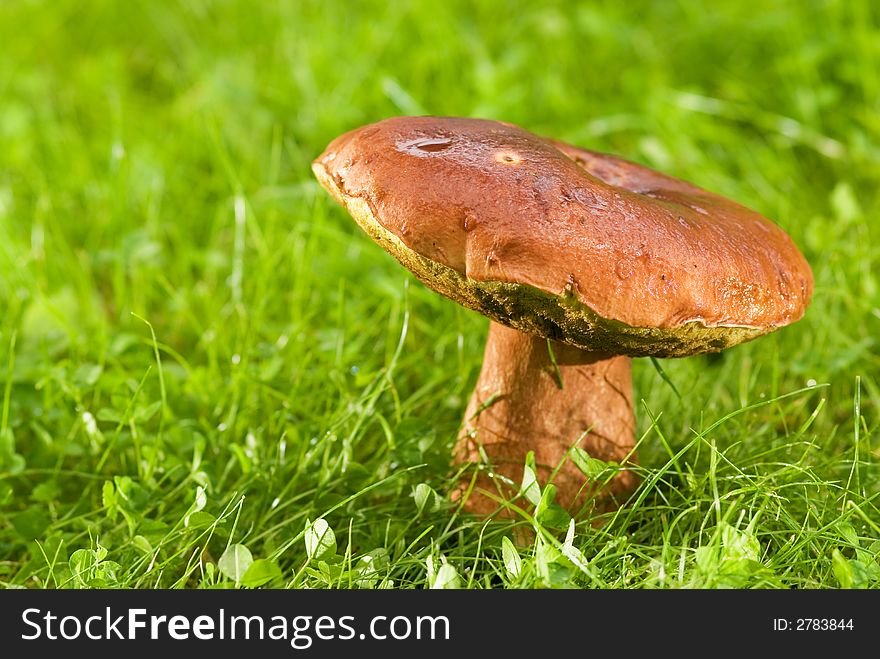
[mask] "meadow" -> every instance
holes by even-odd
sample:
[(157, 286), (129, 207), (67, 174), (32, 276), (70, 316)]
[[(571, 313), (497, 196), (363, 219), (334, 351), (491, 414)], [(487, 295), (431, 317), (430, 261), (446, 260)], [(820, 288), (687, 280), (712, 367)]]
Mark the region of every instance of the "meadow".
[[(0, 3), (0, 580), (4, 587), (536, 588), (864, 588), (880, 586), (880, 220), (880, 16), (871, 0), (808, 2), (322, 2), (13, 0)], [(770, 217), (792, 236), (814, 269), (815, 297), (802, 322), (711, 357), (633, 362), (641, 486), (624, 506), (599, 518), (565, 518), (526, 506), (515, 519), (488, 521), (463, 514), (449, 497), (454, 481), (449, 455), (481, 363), (488, 320), (430, 291), (369, 239), (317, 184), (308, 165), (337, 134), (384, 117), (406, 113), (498, 118), (584, 147), (619, 154), (725, 195)]]

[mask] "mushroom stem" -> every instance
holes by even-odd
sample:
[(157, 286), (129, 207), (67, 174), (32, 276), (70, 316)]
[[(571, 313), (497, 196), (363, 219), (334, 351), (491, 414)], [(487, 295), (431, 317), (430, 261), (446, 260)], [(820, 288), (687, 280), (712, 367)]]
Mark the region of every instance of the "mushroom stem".
[[(608, 461), (634, 461), (635, 425), (632, 403), (631, 358), (585, 351), (565, 344), (551, 341), (554, 362), (546, 340), (491, 322), (481, 372), (465, 414), (464, 426), (455, 449), (455, 463), (482, 463), (481, 450), (491, 463), (491, 468), (479, 470), (474, 489), (463, 506), (468, 512), (488, 514), (498, 509), (498, 503), (480, 490), (508, 499), (520, 488), (526, 454), (534, 450), (539, 480), (543, 486), (558, 467), (551, 481), (558, 488), (556, 502), (573, 512), (598, 496), (606, 508), (610, 498), (633, 490), (637, 481), (632, 471), (622, 470), (600, 489), (585, 476), (566, 455), (575, 444), (593, 457)], [(500, 475), (512, 481), (512, 485), (490, 474)]]

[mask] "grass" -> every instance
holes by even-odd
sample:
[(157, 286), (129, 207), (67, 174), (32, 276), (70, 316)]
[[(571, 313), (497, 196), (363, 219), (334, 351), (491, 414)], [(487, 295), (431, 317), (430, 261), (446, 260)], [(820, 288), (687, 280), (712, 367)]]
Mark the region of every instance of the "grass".
[[(880, 582), (880, 454), (878, 450), (880, 295), (880, 34), (877, 7), (868, 0), (754, 3), (441, 3), (53, 2), (33, 0), (0, 4), (0, 475), (0, 582), (8, 587), (429, 587), (876, 587)], [(424, 112), (489, 117), (642, 162), (736, 199), (777, 221), (799, 244), (815, 270), (816, 296), (803, 322), (717, 356), (634, 364), (642, 485), (629, 503), (594, 528), (588, 518), (571, 521), (543, 503), (523, 509), (518, 521), (488, 523), (462, 515), (448, 499), (450, 450), (480, 364), (487, 321), (422, 287), (358, 229), (315, 183), (307, 165), (337, 133), (386, 116)]]

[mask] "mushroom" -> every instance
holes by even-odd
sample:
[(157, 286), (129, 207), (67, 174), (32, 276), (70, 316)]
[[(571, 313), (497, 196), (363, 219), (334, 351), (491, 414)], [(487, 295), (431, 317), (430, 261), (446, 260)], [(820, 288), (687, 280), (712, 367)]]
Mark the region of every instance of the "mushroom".
[(754, 211), (695, 186), (622, 159), (539, 137), (511, 124), (488, 120), (426, 116), (390, 118), (340, 135), (312, 165), (319, 181), (371, 237), (430, 288), (491, 319), (483, 364), (454, 453), (455, 463), (486, 463), (476, 474), (475, 488), (461, 487), (466, 510), (487, 515), (498, 507), (497, 498), (516, 495), (527, 454), (533, 450), (539, 479), (557, 486), (557, 502), (573, 512), (591, 500), (613, 505), (638, 484), (634, 472), (624, 467), (599, 487), (568, 458), (575, 444), (598, 460), (636, 464), (631, 357), (677, 357), (719, 351), (801, 319), (812, 295), (812, 273), (805, 259), (785, 232)]

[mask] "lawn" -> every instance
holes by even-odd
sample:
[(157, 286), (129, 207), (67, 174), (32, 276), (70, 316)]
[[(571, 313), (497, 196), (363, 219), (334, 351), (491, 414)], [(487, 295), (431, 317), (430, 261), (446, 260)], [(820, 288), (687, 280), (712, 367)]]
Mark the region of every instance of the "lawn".
[[(870, 0), (814, 2), (510, 2), (144, 2), (15, 0), (0, 4), (0, 585), (31, 588), (120, 587), (504, 588), (873, 587), (880, 585), (880, 279), (880, 11)], [(517, 518), (490, 522), (463, 514), (451, 499), (450, 452), (480, 366), (488, 320), (428, 290), (366, 236), (317, 184), (308, 166), (336, 134), (387, 116), (424, 113), (498, 118), (592, 149), (616, 153), (735, 199), (774, 220), (791, 235), (814, 268), (815, 297), (802, 322), (712, 357), (633, 362), (642, 486), (618, 512), (573, 520), (526, 506)]]

